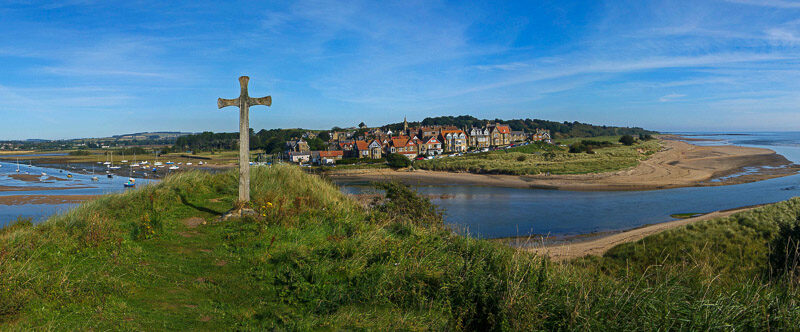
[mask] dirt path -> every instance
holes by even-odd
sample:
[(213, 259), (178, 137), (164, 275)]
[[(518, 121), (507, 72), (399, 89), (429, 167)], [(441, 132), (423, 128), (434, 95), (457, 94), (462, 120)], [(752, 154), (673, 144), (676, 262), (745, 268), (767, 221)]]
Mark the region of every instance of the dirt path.
[[(529, 175), (525, 176), (461, 173), (418, 170), (414, 171), (395, 171), (386, 169), (337, 171), (328, 174), (333, 180), (352, 181), (375, 181), (398, 180), (410, 184), (430, 185), (445, 184), (461, 184), (521, 188), (531, 188), (588, 191), (650, 190), (696, 186), (713, 186), (745, 183), (797, 174), (800, 169), (800, 165), (794, 165), (784, 157), (768, 149), (733, 146), (698, 146), (675, 140), (663, 140), (663, 149), (651, 158), (642, 162), (636, 167), (620, 171), (595, 174), (571, 175)], [(741, 174), (745, 167), (760, 167), (758, 171), (747, 174)], [(729, 178), (723, 178), (735, 174), (742, 175)]]
[(601, 255), (615, 246), (624, 243), (637, 241), (645, 237), (670, 229), (686, 225), (698, 221), (730, 216), (736, 213), (746, 211), (755, 207), (747, 207), (733, 210), (711, 212), (701, 216), (651, 225), (586, 241), (526, 248), (520, 249), (542, 255), (546, 255), (555, 260), (566, 260), (581, 257), (588, 255)]

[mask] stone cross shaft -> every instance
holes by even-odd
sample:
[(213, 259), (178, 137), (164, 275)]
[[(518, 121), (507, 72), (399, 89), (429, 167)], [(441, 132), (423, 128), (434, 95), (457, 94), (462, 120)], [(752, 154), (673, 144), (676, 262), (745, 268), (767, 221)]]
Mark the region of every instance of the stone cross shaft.
[(249, 129), (249, 106), (259, 105), (271, 106), (271, 96), (259, 98), (251, 98), (248, 94), (248, 88), (249, 76), (241, 76), (239, 79), (241, 89), (240, 96), (235, 99), (226, 99), (218, 98), (218, 108), (233, 106), (238, 106), (240, 110), (240, 117), (239, 162), (239, 202), (242, 206), (250, 201), (249, 186), (250, 179), (249, 168), (249, 140), (250, 136)]

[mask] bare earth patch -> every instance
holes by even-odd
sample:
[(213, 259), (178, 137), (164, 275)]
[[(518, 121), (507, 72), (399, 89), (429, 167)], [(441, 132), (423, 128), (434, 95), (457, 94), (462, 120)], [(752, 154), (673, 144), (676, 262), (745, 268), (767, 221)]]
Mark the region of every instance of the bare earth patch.
[(193, 229), (199, 226), (200, 225), (205, 224), (205, 220), (203, 218), (197, 217), (190, 217), (192, 218), (188, 218), (181, 221), (185, 226), (191, 229)]

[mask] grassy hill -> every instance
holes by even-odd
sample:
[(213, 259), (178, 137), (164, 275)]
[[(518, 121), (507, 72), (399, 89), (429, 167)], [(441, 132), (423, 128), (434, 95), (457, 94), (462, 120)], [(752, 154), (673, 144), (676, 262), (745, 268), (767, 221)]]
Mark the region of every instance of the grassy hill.
[(340, 193), (336, 187), (322, 179), (289, 166), (253, 169), (252, 192), (260, 217), (217, 223), (213, 219), (231, 205), (237, 193), (234, 173), (212, 174), (193, 172), (174, 175), (159, 184), (101, 198), (33, 227), (22, 220), (0, 231), (0, 328), (5, 330), (52, 329), (194, 329), (286, 329), (521, 330), (794, 329), (800, 324), (797, 283), (769, 272), (770, 246), (788, 225), (797, 224), (800, 200), (796, 199), (724, 219), (699, 223), (615, 248), (605, 257), (586, 258), (560, 264), (494, 243), (456, 235), (443, 226), (441, 217), (432, 204), (399, 184), (386, 185), (386, 197), (365, 207)]

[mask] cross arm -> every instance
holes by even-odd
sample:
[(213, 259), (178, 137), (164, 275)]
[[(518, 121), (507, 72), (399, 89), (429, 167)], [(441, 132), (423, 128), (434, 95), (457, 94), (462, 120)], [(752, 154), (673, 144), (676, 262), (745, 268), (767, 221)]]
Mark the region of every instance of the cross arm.
[(258, 105), (271, 106), (271, 96), (265, 96), (267, 97), (257, 98), (248, 98), (248, 104), (252, 106), (253, 105)]
[(238, 106), (239, 104), (239, 99), (226, 99), (218, 98), (218, 108), (222, 109), (220, 108), (231, 106)]

